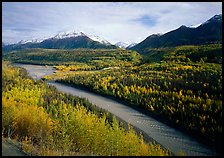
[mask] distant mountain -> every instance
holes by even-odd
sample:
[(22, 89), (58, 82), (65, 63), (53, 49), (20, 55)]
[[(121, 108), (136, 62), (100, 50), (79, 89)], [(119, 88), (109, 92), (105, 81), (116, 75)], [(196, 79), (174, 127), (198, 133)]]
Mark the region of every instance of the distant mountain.
[(123, 42), (118, 42), (113, 45), (115, 45), (120, 48), (124, 48), (128, 47), (128, 44)]
[(103, 39), (98, 36), (92, 35), (87, 35), (81, 32), (77, 32), (73, 31), (75, 32), (62, 32), (52, 37), (46, 39), (40, 40), (35, 39), (28, 41), (22, 40), (15, 44), (12, 44), (5, 46), (6, 45), (2, 46), (2, 48), (3, 52), (7, 52), (15, 50), (19, 50), (27, 48), (37, 48), (56, 49), (73, 49), (80, 48), (101, 49), (113, 49), (117, 48), (116, 46)]
[(195, 28), (193, 27), (187, 27), (183, 25), (177, 29), (169, 32), (162, 35), (156, 34), (151, 35), (141, 42), (133, 47), (129, 48), (129, 49), (138, 51), (140, 52), (145, 50), (143, 49), (152, 48), (171, 47), (183, 45), (197, 45), (215, 43), (221, 43), (222, 41), (222, 15), (220, 14), (221, 15), (216, 15), (199, 26)]
[(123, 48), (128, 49), (136, 45), (138, 43), (133, 43), (129, 44), (122, 42), (118, 42), (113, 45), (115, 45), (120, 48)]

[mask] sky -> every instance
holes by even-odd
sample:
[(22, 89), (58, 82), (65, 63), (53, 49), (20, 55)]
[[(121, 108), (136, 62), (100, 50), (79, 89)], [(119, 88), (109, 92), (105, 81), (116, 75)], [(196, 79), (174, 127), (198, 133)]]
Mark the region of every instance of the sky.
[(193, 26), (203, 23), (212, 17), (217, 14), (222, 14), (222, 2), (2, 2), (2, 41), (7, 44), (11, 43), (15, 43), (21, 40), (43, 39), (44, 38), (51, 37), (61, 32), (80, 31), (87, 34), (96, 35), (108, 41), (113, 44), (120, 41), (127, 43), (127, 44), (140, 42), (150, 35), (159, 33), (163, 34), (172, 30), (176, 29), (182, 25)]

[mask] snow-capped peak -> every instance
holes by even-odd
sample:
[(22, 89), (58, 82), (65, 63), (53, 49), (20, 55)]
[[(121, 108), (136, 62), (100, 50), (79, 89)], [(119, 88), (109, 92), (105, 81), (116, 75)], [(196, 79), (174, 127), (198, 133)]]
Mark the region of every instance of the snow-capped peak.
[(118, 42), (113, 45), (115, 45), (119, 47), (119, 48), (123, 48), (128, 49), (138, 44), (136, 43), (134, 43), (128, 44), (124, 42)]
[(86, 36), (95, 41), (97, 41), (103, 44), (110, 44), (108, 41), (100, 37), (95, 35), (85, 34), (84, 33), (80, 31), (75, 31), (75, 30), (71, 32), (70, 31), (64, 32), (59, 33), (53, 37), (52, 38), (56, 39), (60, 39), (74, 37), (82, 36)]
[(118, 46), (120, 48), (125, 48), (129, 46), (130, 45), (124, 42), (120, 42), (122, 41), (115, 43), (114, 45)]
[(214, 21), (218, 21), (222, 22), (222, 14), (218, 14), (220, 15), (216, 15), (211, 18), (205, 22), (200, 25), (202, 25), (207, 24)]
[(82, 36), (86, 36), (84, 33), (80, 32), (72, 31), (74, 32), (61, 32), (54, 36), (53, 38), (56, 39), (60, 39), (74, 37)]
[(218, 15), (213, 16), (210, 20), (209, 18), (209, 21), (217, 20), (215, 21), (222, 21), (222, 14), (220, 14)]

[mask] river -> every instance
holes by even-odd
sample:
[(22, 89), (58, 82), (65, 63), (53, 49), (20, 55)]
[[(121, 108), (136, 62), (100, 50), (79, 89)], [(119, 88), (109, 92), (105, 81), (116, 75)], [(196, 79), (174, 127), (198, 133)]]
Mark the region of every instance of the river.
[[(216, 150), (211, 149), (203, 144), (200, 143), (193, 138), (188, 135), (183, 133), (178, 130), (171, 127), (163, 123), (128, 106), (111, 99), (87, 91), (72, 87), (59, 83), (51, 82), (47, 83), (53, 85), (58, 89), (63, 92), (72, 94), (73, 95), (81, 97), (86, 98), (92, 103), (99, 107), (107, 110), (123, 120), (138, 128), (150, 137), (167, 149), (171, 151), (174, 155), (178, 155), (181, 150), (187, 155), (192, 156), (213, 156), (218, 154), (214, 151)], [(49, 66), (30, 65), (26, 64), (12, 64), (16, 66), (20, 66), (26, 69), (30, 76), (31, 76), (35, 79), (39, 79), (45, 75), (53, 73), (54, 71), (53, 67)]]

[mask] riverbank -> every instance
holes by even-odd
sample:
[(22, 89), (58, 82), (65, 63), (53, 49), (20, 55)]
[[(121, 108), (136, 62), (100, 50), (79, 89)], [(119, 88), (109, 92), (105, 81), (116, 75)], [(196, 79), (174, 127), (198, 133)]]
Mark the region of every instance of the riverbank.
[(191, 137), (185, 134), (158, 121), (153, 118), (146, 115), (132, 108), (125, 105), (119, 103), (111, 99), (103, 97), (99, 95), (75, 88), (73, 87), (58, 83), (51, 83), (51, 85), (54, 85), (58, 90), (74, 95), (88, 99), (92, 103), (96, 105), (101, 108), (105, 109), (129, 123), (133, 126), (138, 127), (142, 131), (143, 131), (150, 137), (151, 137), (160, 144), (174, 153), (174, 155), (178, 155), (182, 150), (187, 155), (217, 155), (214, 150), (212, 150), (204, 145), (200, 144)]
[[(165, 147), (160, 143), (156, 141), (156, 140), (151, 137), (145, 132), (136, 126), (135, 126), (131, 124), (127, 121), (126, 121), (120, 117), (116, 115), (115, 115), (112, 113), (114, 117), (121, 123), (122, 123), (123, 127), (127, 132), (129, 127), (127, 126), (131, 125), (138, 136), (142, 135), (145, 142), (145, 143), (149, 143), (158, 144), (164, 149), (166, 149), (166, 147)], [(54, 81), (48, 81), (49, 84), (53, 84), (57, 82)], [(106, 109), (99, 107), (97, 107), (103, 109), (110, 113), (111, 113), (111, 112)], [(171, 151), (170, 150), (170, 155), (174, 155), (172, 156), (176, 155)], [(83, 90), (87, 91), (88, 90), (84, 88), (80, 88), (78, 89)], [(94, 94), (96, 93), (92, 93), (94, 92), (89, 91), (90, 93)], [(184, 152), (180, 152), (181, 155)], [(100, 96), (104, 97), (103, 95)], [(110, 98), (108, 99), (113, 99), (111, 98)], [(65, 83), (64, 85), (66, 85)], [(114, 101), (116, 101), (115, 99)], [(119, 103), (121, 103), (120, 101)]]
[(28, 156), (23, 150), (22, 152), (22, 148), (20, 144), (20, 143), (15, 140), (11, 140), (10, 138), (2, 138), (2, 156)]

